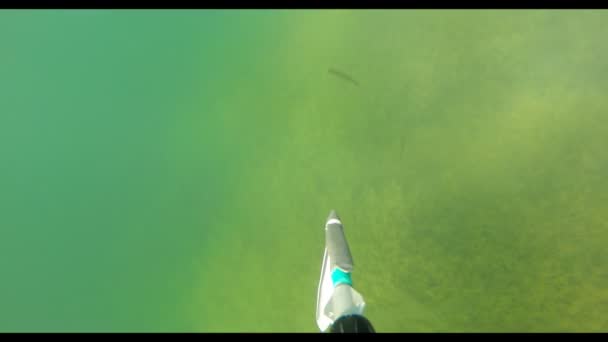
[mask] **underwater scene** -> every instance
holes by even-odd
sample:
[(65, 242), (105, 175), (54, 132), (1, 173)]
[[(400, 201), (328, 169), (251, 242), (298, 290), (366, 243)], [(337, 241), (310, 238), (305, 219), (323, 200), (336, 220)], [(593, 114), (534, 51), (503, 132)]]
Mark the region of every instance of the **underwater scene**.
[(0, 10), (0, 332), (320, 332), (314, 316), (325, 245), (325, 224), (331, 209), (338, 213), (353, 257), (352, 285), (365, 301), (364, 315), (379, 332), (608, 332), (608, 26), (608, 11), (502, 10), (85, 10), (10, 11)]

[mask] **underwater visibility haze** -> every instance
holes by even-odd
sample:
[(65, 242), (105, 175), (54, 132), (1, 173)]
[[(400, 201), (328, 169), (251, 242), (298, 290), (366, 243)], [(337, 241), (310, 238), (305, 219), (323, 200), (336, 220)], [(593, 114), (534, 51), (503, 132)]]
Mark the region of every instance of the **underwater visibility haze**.
[(608, 330), (608, 152), (608, 44), (608, 11), (507, 11), (337, 10), (7, 11), (0, 11), (0, 331), (49, 332), (316, 332), (315, 303), (324, 246), (324, 223), (331, 208), (339, 212), (355, 263), (352, 282), (366, 300), (365, 315), (379, 332), (595, 332)]

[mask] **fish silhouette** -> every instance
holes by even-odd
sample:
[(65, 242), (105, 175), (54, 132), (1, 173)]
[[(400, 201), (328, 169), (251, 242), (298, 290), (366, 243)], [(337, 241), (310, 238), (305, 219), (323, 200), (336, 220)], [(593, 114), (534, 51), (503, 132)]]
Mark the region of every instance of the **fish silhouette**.
[(346, 73), (341, 71), (334, 68), (329, 68), (328, 70), (329, 74), (331, 74), (348, 82), (355, 85), (355, 86), (359, 86), (359, 83), (352, 77)]

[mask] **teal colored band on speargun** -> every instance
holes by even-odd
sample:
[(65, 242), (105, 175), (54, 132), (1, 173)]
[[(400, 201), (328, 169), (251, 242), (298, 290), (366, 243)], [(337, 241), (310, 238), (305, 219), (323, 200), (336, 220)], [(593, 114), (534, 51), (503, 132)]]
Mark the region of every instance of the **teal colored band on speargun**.
[(346, 284), (350, 286), (352, 286), (352, 281), (350, 273), (342, 271), (341, 269), (336, 267), (333, 271), (331, 275), (332, 281), (334, 287), (338, 286), (340, 284)]

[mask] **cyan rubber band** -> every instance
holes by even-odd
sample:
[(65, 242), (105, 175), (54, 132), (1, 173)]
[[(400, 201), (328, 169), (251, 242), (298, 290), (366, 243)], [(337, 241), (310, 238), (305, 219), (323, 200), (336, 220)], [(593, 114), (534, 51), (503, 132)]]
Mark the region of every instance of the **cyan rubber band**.
[(339, 268), (337, 266), (332, 272), (331, 276), (333, 285), (335, 287), (339, 285), (340, 284), (348, 284), (346, 285), (352, 286), (352, 281), (351, 276), (349, 272), (345, 272)]

